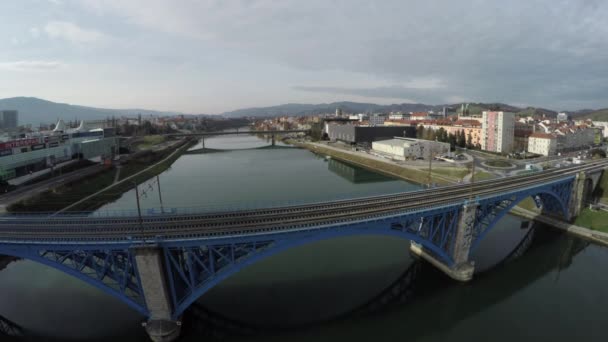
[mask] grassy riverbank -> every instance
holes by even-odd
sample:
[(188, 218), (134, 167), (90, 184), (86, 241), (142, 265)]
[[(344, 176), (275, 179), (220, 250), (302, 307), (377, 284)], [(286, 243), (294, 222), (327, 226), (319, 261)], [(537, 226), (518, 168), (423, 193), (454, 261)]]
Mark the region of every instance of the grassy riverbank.
[[(315, 145), (308, 143), (304, 143), (293, 141), (288, 141), (293, 145), (308, 149), (313, 152), (330, 156), (339, 160), (377, 172), (421, 184), (428, 184), (428, 168), (422, 168), (408, 167), (395, 164), (388, 161), (384, 162), (375, 158), (369, 157), (362, 153), (358, 154), (351, 153), (319, 145)], [(466, 169), (454, 167), (433, 167), (432, 182), (442, 185), (455, 183), (462, 179), (468, 172)]]
[[(131, 179), (138, 184), (168, 169), (193, 142), (185, 142), (187, 146), (181, 145), (180, 153), (175, 154), (167, 160), (162, 161), (172, 153), (174, 149), (147, 153), (135, 158), (120, 166), (120, 170), (114, 167), (103, 170), (96, 174), (41, 193), (25, 200), (14, 204), (7, 208), (10, 212), (55, 212), (67, 207), (87, 197), (111, 186), (117, 181), (123, 180), (153, 165), (155, 166)], [(130, 181), (119, 184), (96, 196), (70, 209), (70, 211), (81, 211), (94, 210), (118, 198), (125, 192), (133, 188), (134, 183)]]
[(574, 223), (579, 226), (595, 230), (604, 232), (608, 232), (608, 212), (603, 210), (592, 210), (588, 208), (583, 208)]

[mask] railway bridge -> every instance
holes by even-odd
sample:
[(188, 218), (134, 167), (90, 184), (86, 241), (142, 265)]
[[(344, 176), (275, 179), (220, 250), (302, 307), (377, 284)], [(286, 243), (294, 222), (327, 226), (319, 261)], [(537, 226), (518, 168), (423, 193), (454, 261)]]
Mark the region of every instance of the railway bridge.
[(74, 276), (116, 297), (148, 318), (146, 330), (154, 341), (170, 341), (179, 335), (181, 314), (196, 300), (216, 285), (242, 269), (263, 259), (294, 247), (322, 240), (355, 235), (387, 235), (411, 241), (410, 250), (431, 263), (456, 280), (467, 281), (473, 277), (474, 266), (469, 257), (501, 218), (523, 199), (531, 196), (544, 213), (570, 220), (578, 214), (585, 198), (591, 194), (608, 162), (602, 160), (520, 176), (396, 194), (259, 209), (188, 213), (176, 209), (168, 213), (143, 216), (130, 215), (102, 216), (84, 213), (55, 215), (0, 215), (0, 254), (33, 260)]

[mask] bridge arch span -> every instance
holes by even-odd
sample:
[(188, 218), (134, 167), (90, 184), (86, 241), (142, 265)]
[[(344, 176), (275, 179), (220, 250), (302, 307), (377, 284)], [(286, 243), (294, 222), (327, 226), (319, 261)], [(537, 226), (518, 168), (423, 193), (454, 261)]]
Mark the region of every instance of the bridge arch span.
[(547, 187), (543, 187), (536, 189), (529, 189), (504, 196), (490, 198), (485, 200), (480, 200), (480, 206), (476, 220), (475, 236), (470, 249), (469, 256), (473, 254), (485, 236), (492, 231), (499, 221), (517, 205), (530, 196), (538, 206), (541, 203), (543, 211), (552, 214), (560, 214), (566, 221), (569, 217), (569, 202), (572, 182), (569, 180)]
[[(368, 222), (359, 226), (343, 227), (338, 227), (334, 229), (320, 229), (316, 231), (309, 231), (303, 235), (288, 236), (281, 238), (254, 241), (228, 245), (197, 245), (186, 247), (165, 247), (165, 263), (171, 289), (174, 310), (173, 318), (177, 319), (191, 304), (221, 282), (245, 268), (290, 249), (322, 241), (346, 237), (361, 236), (386, 236), (399, 238), (408, 241), (413, 241), (425, 247), (447, 263), (453, 263), (446, 247), (442, 248), (420, 234), (411, 231), (395, 229), (395, 221), (386, 221)], [(224, 265), (219, 269), (215, 269), (218, 265), (218, 258), (224, 260)], [(404, 252), (409, 251), (409, 245), (404, 248)], [(239, 250), (247, 249), (245, 253), (240, 253)]]
[(17, 246), (13, 248), (0, 244), (0, 254), (12, 256), (36, 262), (52, 268), (81, 280), (118, 299), (143, 315), (147, 317), (148, 311), (145, 304), (138, 273), (133, 258), (127, 249), (118, 249), (70, 250), (54, 251), (36, 248), (31, 246), (25, 247)]

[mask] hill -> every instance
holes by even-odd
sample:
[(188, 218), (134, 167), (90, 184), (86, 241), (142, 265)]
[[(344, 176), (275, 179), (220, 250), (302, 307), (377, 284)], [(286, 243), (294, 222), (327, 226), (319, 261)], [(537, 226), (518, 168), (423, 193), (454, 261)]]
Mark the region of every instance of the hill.
[(602, 109), (593, 111), (579, 115), (575, 116), (576, 119), (591, 119), (595, 121), (608, 121), (608, 108), (604, 108), (606, 109)]
[(519, 111), (515, 111), (516, 114), (520, 116), (543, 116), (551, 118), (555, 118), (557, 116), (557, 112), (552, 110), (542, 108), (528, 107), (524, 109)]
[(104, 119), (113, 116), (133, 116), (139, 113), (143, 115), (161, 115), (161, 116), (182, 114), (177, 112), (166, 112), (142, 109), (107, 109), (53, 102), (33, 97), (16, 97), (12, 98), (0, 99), (0, 110), (19, 110), (19, 125), (30, 124), (35, 126), (41, 123), (47, 123), (54, 122), (60, 118), (66, 120), (95, 120)]
[[(385, 112), (398, 111), (407, 112), (434, 111), (439, 112), (445, 107), (451, 107), (459, 113), (462, 103), (451, 104), (433, 105), (414, 103), (405, 103), (399, 104), (381, 105), (370, 103), (344, 102), (333, 102), (335, 103), (315, 104), (289, 104), (267, 107), (246, 108), (223, 113), (222, 115), (228, 117), (270, 117), (288, 115), (309, 115), (329, 113), (334, 112), (338, 107), (347, 113)], [(500, 110), (517, 113), (523, 110), (517, 107), (502, 103), (469, 103), (469, 114), (479, 114), (485, 110)], [(552, 113), (555, 117), (556, 113), (545, 109), (537, 109), (548, 113)]]
[(222, 116), (229, 117), (241, 117), (245, 116), (252, 117), (270, 117), (286, 115), (310, 115), (328, 113), (332, 113), (339, 107), (343, 112), (350, 113), (382, 112), (397, 111), (409, 112), (435, 110), (440, 110), (443, 106), (405, 103), (401, 104), (381, 105), (370, 103), (346, 102), (333, 102), (335, 103), (313, 104), (286, 104), (268, 107), (264, 107), (248, 108), (222, 113)]

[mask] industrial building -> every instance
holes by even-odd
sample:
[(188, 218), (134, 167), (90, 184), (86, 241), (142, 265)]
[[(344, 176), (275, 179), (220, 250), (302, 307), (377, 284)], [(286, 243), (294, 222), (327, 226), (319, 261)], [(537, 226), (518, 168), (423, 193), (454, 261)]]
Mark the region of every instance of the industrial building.
[(66, 131), (65, 124), (61, 121), (56, 126), (55, 130), (28, 136), (18, 139), (0, 142), (0, 179), (6, 180), (21, 176), (36, 171), (51, 167), (59, 163), (73, 159), (97, 159), (112, 158), (118, 151), (118, 141), (113, 128), (104, 128), (88, 129), (84, 123), (77, 129)]
[(340, 141), (351, 144), (370, 144), (374, 141), (391, 138), (395, 136), (404, 137), (416, 137), (416, 130), (415, 126), (362, 126), (350, 124), (343, 124), (329, 123), (326, 127), (328, 136), (331, 141)]
[(372, 150), (380, 155), (392, 158), (392, 159), (403, 160), (427, 159), (437, 156), (444, 155), (450, 153), (450, 144), (435, 141), (407, 138), (395, 137), (391, 139), (372, 142)]

